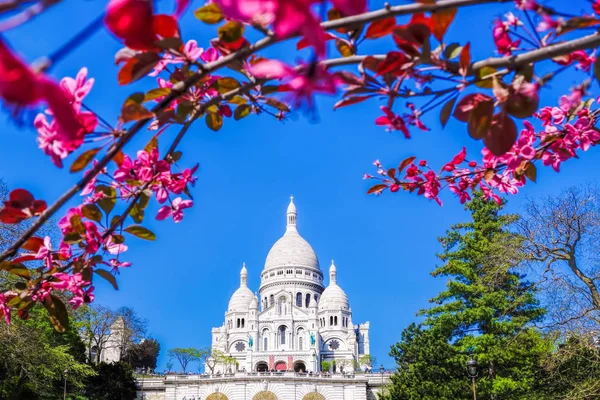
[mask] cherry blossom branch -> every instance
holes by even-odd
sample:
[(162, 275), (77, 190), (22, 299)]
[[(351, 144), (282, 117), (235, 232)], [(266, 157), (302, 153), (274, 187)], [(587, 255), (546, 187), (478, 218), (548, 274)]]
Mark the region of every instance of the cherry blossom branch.
[[(33, 5), (30, 6), (16, 15), (5, 20), (0, 23), (0, 32), (4, 32), (14, 28), (32, 19), (43, 12), (49, 7), (59, 2), (61, 0), (42, 0)], [(6, 12), (17, 8), (26, 1), (17, 0), (13, 0), (15, 1), (0, 4), (0, 13)]]
[[(18, 250), (46, 221), (90, 182), (152, 118), (145, 118), (137, 121), (125, 132), (89, 172), (76, 184), (68, 190), (37, 219), (25, 233), (0, 255), (0, 262), (16, 254)], [(490, 3), (503, 3), (511, 0), (443, 0), (432, 4), (424, 4), (418, 3), (400, 6), (388, 7), (359, 15), (322, 23), (323, 28), (329, 30), (342, 28), (382, 19), (391, 16), (407, 15), (424, 12), (433, 12), (453, 8)], [(470, 74), (486, 66), (513, 68), (522, 65), (569, 53), (576, 50), (593, 47), (600, 44), (600, 34), (593, 34), (585, 37), (553, 45), (540, 49), (514, 56), (487, 59), (471, 64)], [(182, 96), (190, 88), (211, 72), (222, 68), (235, 61), (239, 61), (279, 41), (275, 36), (270, 35), (234, 53), (222, 57), (215, 61), (198, 66), (199, 72), (174, 85), (172, 89), (151, 111), (155, 114), (162, 112), (175, 100)], [(244, 93), (255, 87), (258, 83), (250, 83), (224, 95), (215, 97), (202, 105), (203, 109), (240, 93)], [(360, 62), (366, 56), (353, 56), (345, 58), (326, 61), (326, 65), (330, 66), (354, 64)]]

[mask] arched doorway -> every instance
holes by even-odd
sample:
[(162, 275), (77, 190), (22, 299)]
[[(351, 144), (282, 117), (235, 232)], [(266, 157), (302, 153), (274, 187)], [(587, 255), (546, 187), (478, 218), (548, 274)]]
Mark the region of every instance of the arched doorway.
[(206, 400), (228, 400), (228, 398), (226, 395), (222, 393), (216, 392), (217, 393), (213, 393), (208, 396), (207, 396)]
[(257, 372), (268, 372), (268, 364), (265, 362), (258, 362), (255, 368)]
[(306, 366), (304, 362), (302, 361), (298, 361), (294, 363), (294, 371), (297, 372), (306, 372)]
[(259, 392), (252, 397), (252, 400), (278, 400), (277, 396), (272, 392), (270, 391), (263, 391)]
[(275, 364), (275, 370), (278, 371), (285, 371), (287, 370), (287, 366), (285, 362), (281, 361), (280, 361)]
[(326, 398), (320, 393), (316, 392), (312, 392), (307, 394), (301, 399), (304, 400), (326, 400)]

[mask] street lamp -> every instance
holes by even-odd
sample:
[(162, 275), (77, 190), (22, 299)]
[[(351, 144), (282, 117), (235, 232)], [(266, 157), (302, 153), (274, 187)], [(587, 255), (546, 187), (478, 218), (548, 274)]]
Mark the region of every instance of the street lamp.
[(384, 380), (383, 375), (385, 371), (385, 369), (383, 365), (381, 365), (379, 370), (381, 375), (381, 379), (382, 385), (381, 383), (381, 388), (382, 398), (384, 395)]
[(63, 373), (64, 379), (64, 389), (63, 400), (66, 400), (67, 390), (67, 383), (68, 369), (65, 369)]
[(476, 361), (473, 357), (473, 353), (469, 353), (469, 357), (470, 357), (467, 363), (466, 370), (467, 368), (467, 373), (472, 380), (473, 398), (476, 400), (476, 389), (475, 378), (477, 377), (478, 373), (477, 368), (478, 366)]

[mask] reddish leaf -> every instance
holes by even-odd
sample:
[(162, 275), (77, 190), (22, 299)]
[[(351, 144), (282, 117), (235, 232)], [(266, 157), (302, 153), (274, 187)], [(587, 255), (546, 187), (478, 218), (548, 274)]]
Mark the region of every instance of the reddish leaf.
[(353, 97), (349, 97), (341, 100), (336, 103), (333, 108), (336, 109), (346, 106), (359, 103), (373, 96), (355, 96)]
[(452, 114), (452, 111), (456, 102), (457, 98), (458, 97), (453, 97), (444, 104), (440, 113), (440, 122), (443, 128), (444, 128)]
[[(331, 21), (338, 19), (343, 18), (342, 14), (337, 10), (335, 8), (331, 8), (327, 13), (328, 20)], [(343, 34), (351, 32), (351, 28), (337, 28), (336, 31)]]
[(471, 60), (470, 47), (470, 43), (467, 43), (462, 49), (460, 54), (459, 61), (459, 71), (463, 77), (467, 74), (470, 67)]
[(364, 80), (348, 71), (337, 71), (334, 75), (338, 78), (340, 78), (345, 84), (359, 86), (364, 86)]
[(56, 331), (63, 333), (67, 331), (69, 326), (69, 318), (68, 313), (64, 304), (61, 299), (54, 295), (47, 295), (44, 300), (43, 303), (49, 314), (50, 320)]
[(377, 76), (383, 75), (383, 74), (400, 70), (403, 66), (409, 62), (405, 54), (398, 52), (389, 52), (386, 57), (384, 61), (378, 66), (377, 72)]
[(138, 80), (150, 73), (152, 70), (161, 59), (159, 54), (152, 52), (147, 52), (145, 53), (136, 54), (134, 57), (127, 60), (121, 69), (118, 74), (118, 80), (120, 85), (125, 85)]
[(383, 184), (377, 184), (373, 186), (367, 191), (367, 195), (368, 194), (378, 193), (387, 188), (387, 185)]
[(494, 108), (494, 103), (491, 101), (483, 101), (476, 103), (470, 115), (468, 126), (468, 132), (471, 137), (477, 140), (484, 138), (488, 132), (492, 123)]
[(383, 19), (375, 21), (370, 24), (366, 30), (365, 39), (374, 39), (382, 37), (392, 33), (393, 29), (396, 25), (396, 20), (394, 16)]
[(511, 149), (517, 138), (517, 128), (512, 118), (504, 113), (499, 113), (494, 115), (490, 129), (487, 135), (483, 139), (485, 145), (495, 156), (501, 156)]
[(411, 165), (409, 164), (413, 163), (416, 158), (416, 156), (410, 156), (402, 161), (399, 165), (398, 170), (398, 174), (402, 173), (402, 172), (406, 166)]
[(235, 21), (228, 21), (226, 24), (218, 28), (218, 34), (219, 38), (222, 42), (229, 43), (233, 43), (237, 41), (242, 38), (244, 31), (244, 25), (239, 22)]
[(78, 156), (78, 157), (73, 163), (70, 168), (70, 172), (78, 172), (82, 170), (93, 160), (96, 155), (102, 148), (95, 148), (86, 151)]
[(18, 223), (29, 218), (29, 216), (18, 208), (4, 206), (0, 211), (0, 222), (7, 224), (13, 224)]
[(108, 271), (103, 269), (98, 268), (94, 270), (95, 273), (103, 278), (108, 281), (112, 285), (115, 290), (118, 290), (118, 287), (115, 276)]
[[(297, 50), (300, 50), (306, 48), (310, 46), (310, 44), (306, 38), (303, 38), (297, 42), (296, 46)], [(335, 39), (337, 39), (337, 36), (328, 32), (325, 32), (324, 36), (324, 40), (327, 41)]]
[(44, 243), (44, 239), (39, 237), (34, 236), (34, 237), (29, 238), (22, 247), (24, 249), (31, 252), (37, 253), (39, 249)]
[(457, 12), (457, 8), (453, 8), (435, 12), (431, 18), (431, 25), (434, 35), (438, 41), (442, 42), (443, 38), (449, 27), (453, 21)]
[(345, 40), (341, 39), (337, 39), (336, 42), (336, 48), (340, 54), (344, 57), (349, 57), (355, 54), (355, 49), (353, 45)]
[(455, 109), (453, 114), (455, 118), (462, 122), (468, 122), (470, 118), (470, 115), (474, 108), (477, 103), (484, 101), (493, 101), (492, 97), (479, 93), (475, 93), (467, 95), (460, 100)]
[(16, 189), (11, 191), (9, 195), (9, 200), (12, 206), (21, 208), (25, 208), (30, 206), (34, 202), (34, 198), (32, 194), (28, 191), (24, 189)]

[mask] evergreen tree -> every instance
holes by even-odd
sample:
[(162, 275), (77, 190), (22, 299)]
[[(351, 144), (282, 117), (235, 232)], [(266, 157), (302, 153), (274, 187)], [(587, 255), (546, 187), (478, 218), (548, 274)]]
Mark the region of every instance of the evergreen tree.
[(392, 347), (391, 353), (398, 365), (398, 371), (392, 379), (391, 399), (472, 399), (471, 386), (465, 368), (471, 350), (479, 365), (479, 375), (477, 379), (477, 399), (529, 399), (540, 373), (540, 360), (549, 350), (549, 345), (533, 327), (532, 323), (541, 319), (545, 313), (536, 300), (534, 288), (517, 270), (522, 259), (522, 243), (520, 238), (508, 231), (507, 226), (516, 220), (516, 216), (499, 214), (503, 206), (477, 195), (466, 207), (471, 213), (473, 221), (454, 225), (440, 241), (444, 250), (438, 257), (444, 263), (433, 271), (432, 276), (448, 279), (446, 289), (431, 300), (432, 306), (419, 312), (425, 319), (421, 326), (411, 325), (402, 334), (401, 341)]

